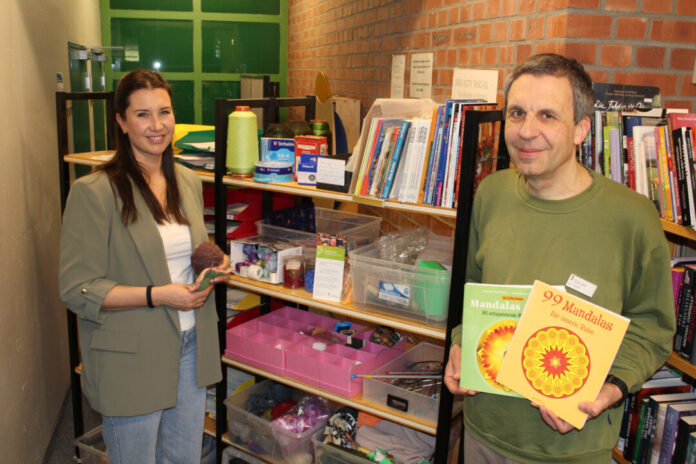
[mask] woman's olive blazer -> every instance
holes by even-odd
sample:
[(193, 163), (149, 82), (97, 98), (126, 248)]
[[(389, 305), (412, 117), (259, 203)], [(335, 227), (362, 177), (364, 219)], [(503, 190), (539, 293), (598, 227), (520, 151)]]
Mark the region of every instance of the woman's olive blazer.
[[(164, 306), (150, 308), (146, 306), (117, 311), (102, 311), (101, 307), (107, 293), (117, 284), (129, 286), (166, 285), (171, 281), (162, 241), (154, 219), (137, 189), (133, 187), (138, 219), (125, 227), (121, 219), (121, 199), (117, 199), (105, 172), (96, 172), (78, 179), (72, 185), (64, 213), (61, 240), (59, 288), (64, 305), (79, 316), (79, 338), (81, 354), (83, 392), (94, 409), (106, 416), (135, 416), (175, 406), (178, 380), (181, 339), (178, 311)], [(220, 381), (221, 371), (214, 294), (210, 295), (204, 306), (196, 310), (197, 354), (197, 381), (200, 388)], [(181, 208), (190, 225), (193, 247), (208, 239), (203, 220), (202, 184), (194, 172), (176, 164), (176, 175), (181, 197)]]

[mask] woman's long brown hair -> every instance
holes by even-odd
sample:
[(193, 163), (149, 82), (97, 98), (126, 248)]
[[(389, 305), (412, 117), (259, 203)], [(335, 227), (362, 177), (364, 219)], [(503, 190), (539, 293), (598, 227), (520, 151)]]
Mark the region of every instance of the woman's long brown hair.
[[(170, 219), (174, 219), (178, 224), (189, 224), (182, 212), (180, 206), (180, 194), (175, 174), (175, 163), (171, 144), (164, 150), (162, 157), (161, 168), (166, 181), (166, 197), (164, 209), (160, 204), (149, 187), (145, 177), (145, 172), (135, 159), (128, 135), (122, 131), (117, 123), (113, 121), (116, 144), (116, 153), (111, 160), (98, 168), (107, 174), (115, 193), (122, 201), (121, 219), (125, 225), (138, 220), (138, 212), (135, 206), (131, 181), (143, 197), (156, 222), (160, 225)], [(128, 73), (119, 80), (115, 94), (114, 111), (125, 120), (131, 93), (141, 89), (152, 89), (161, 88), (166, 90), (171, 98), (172, 94), (170, 86), (157, 72), (140, 69)]]

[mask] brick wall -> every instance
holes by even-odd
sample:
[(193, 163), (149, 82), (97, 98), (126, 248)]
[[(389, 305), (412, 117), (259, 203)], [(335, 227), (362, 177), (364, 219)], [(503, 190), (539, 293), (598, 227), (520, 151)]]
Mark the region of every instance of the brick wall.
[(313, 94), (316, 72), (325, 71), (334, 94), (361, 99), (363, 116), (376, 98), (390, 96), (391, 55), (406, 54), (407, 60), (405, 97), (408, 93), (410, 57), (411, 53), (434, 52), (433, 98), (439, 102), (449, 97), (453, 68), (462, 67), (500, 70), (500, 88), (504, 78), (516, 64), (535, 53), (552, 51), (573, 57), (583, 63), (595, 81), (657, 86), (661, 88), (665, 105), (696, 110), (696, 84), (690, 83), (696, 55), (696, 0), (289, 0), (289, 24), (288, 95)]

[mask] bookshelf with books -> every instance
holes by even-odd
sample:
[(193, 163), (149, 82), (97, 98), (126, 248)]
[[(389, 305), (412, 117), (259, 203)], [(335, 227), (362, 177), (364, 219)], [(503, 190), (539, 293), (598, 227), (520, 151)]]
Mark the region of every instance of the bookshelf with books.
[[(404, 118), (399, 118), (398, 129), (404, 129), (400, 143), (398, 133), (391, 135), (392, 153), (384, 152), (381, 185), (374, 187), (373, 195), (355, 195), (353, 190), (347, 193), (318, 189), (312, 186), (299, 185), (295, 182), (283, 183), (264, 183), (227, 176), (224, 170), (224, 158), (226, 138), (226, 112), (234, 107), (234, 101), (219, 99), (216, 103), (216, 171), (215, 175), (216, 207), (224, 208), (224, 192), (229, 187), (247, 187), (269, 192), (282, 192), (308, 199), (326, 199), (349, 203), (367, 204), (374, 207), (417, 213), (448, 218), (458, 218), (458, 209), (415, 202), (403, 202), (387, 193), (389, 182), (398, 185), (397, 176), (403, 175), (396, 167), (406, 160), (405, 152), (399, 154), (402, 162), (396, 161), (393, 149), (398, 143), (406, 144), (408, 127), (413, 128), (413, 121), (404, 122)], [(449, 334), (460, 315), (450, 313), (445, 327), (431, 326), (425, 323), (395, 315), (380, 313), (355, 304), (335, 303), (317, 299), (303, 289), (288, 289), (281, 286), (233, 275), (228, 285), (296, 305), (375, 325), (383, 324), (405, 333), (431, 340), (446, 347), (449, 345)], [(343, 396), (289, 377), (279, 375), (232, 357), (222, 356), (223, 363), (248, 372), (275, 380), (298, 389), (326, 397), (340, 404), (348, 405), (403, 425), (435, 436), (435, 462), (445, 462), (449, 451), (449, 437), (453, 407), (453, 398), (446, 389), (442, 389), (439, 410), (436, 421), (424, 420), (366, 400), (359, 394), (355, 396)], [(451, 161), (450, 165), (452, 182), (456, 176), (454, 170), (470, 171), (467, 175), (461, 174), (461, 186), (473, 182), (475, 157), (465, 154), (466, 161)], [(467, 142), (463, 124), (460, 126), (461, 141), (453, 144), (477, 147), (478, 131), (473, 142)], [(219, 245), (225, 245), (224, 238), (216, 227), (216, 240)], [(500, 121), (503, 117), (501, 111), (494, 111), (496, 118), (489, 121)], [(229, 440), (222, 429), (218, 435), (229, 445)], [(442, 180), (443, 186), (447, 177), (443, 166)], [(217, 429), (224, 428), (226, 424), (216, 424)], [(469, 164), (473, 169), (465, 169)], [(420, 123), (414, 123), (417, 129)], [(369, 125), (364, 130), (369, 131)], [(453, 189), (451, 195), (456, 195)], [(444, 195), (442, 188), (440, 195)]]

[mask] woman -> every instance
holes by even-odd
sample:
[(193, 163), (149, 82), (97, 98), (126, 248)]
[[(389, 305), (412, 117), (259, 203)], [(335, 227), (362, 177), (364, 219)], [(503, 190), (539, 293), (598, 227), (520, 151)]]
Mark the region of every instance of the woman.
[[(103, 434), (110, 464), (127, 463), (199, 463), (203, 430), (206, 387), (219, 381), (221, 377), (214, 299), (209, 297), (213, 286), (197, 292), (190, 259), (193, 248), (208, 238), (203, 221), (202, 185), (196, 174), (174, 162), (171, 144), (175, 126), (170, 87), (158, 73), (136, 69), (118, 82), (115, 98), (117, 149), (113, 158), (94, 172), (75, 181), (71, 188), (63, 218), (60, 265), (60, 292), (64, 304), (79, 316), (83, 391), (93, 408), (103, 415)], [(219, 269), (227, 268), (228, 257)], [(227, 279), (222, 275), (213, 282)]]

